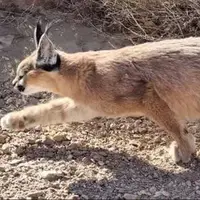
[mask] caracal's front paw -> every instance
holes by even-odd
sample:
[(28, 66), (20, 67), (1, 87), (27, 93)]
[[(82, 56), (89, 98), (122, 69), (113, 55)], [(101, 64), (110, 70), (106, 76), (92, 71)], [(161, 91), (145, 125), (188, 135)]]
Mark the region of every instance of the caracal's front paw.
[(195, 144), (196, 140), (194, 136), (192, 134), (188, 133), (189, 134), (185, 134), (184, 137), (185, 145), (187, 145), (187, 147), (182, 146), (182, 148), (181, 149), (175, 141), (173, 141), (170, 146), (169, 152), (173, 160), (177, 163), (181, 161), (184, 163), (188, 163), (191, 159), (192, 155), (194, 155), (195, 157), (196, 151), (196, 146)]
[(177, 143), (174, 141), (170, 144), (169, 151), (169, 153), (172, 159), (175, 163), (177, 163), (181, 161), (181, 157)]
[(183, 151), (185, 150), (181, 150), (175, 141), (173, 141), (170, 146), (169, 150), (169, 154), (171, 155), (172, 160), (176, 163), (180, 162), (187, 163), (191, 160), (192, 153), (191, 153), (190, 149)]
[(1, 126), (3, 130), (18, 130), (26, 128), (26, 117), (25, 117), (21, 115), (17, 112), (12, 112), (14, 113), (9, 113), (5, 115), (5, 116), (1, 118)]

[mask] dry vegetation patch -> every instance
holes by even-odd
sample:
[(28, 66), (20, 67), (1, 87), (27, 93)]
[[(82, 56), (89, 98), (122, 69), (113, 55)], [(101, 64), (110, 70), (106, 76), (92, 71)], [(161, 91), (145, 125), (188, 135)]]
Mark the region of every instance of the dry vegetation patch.
[(80, 1), (74, 0), (64, 0), (61, 4), (62, 11), (65, 12), (69, 10), (85, 21), (96, 26), (103, 31), (116, 32), (120, 32), (124, 33), (128, 36), (130, 40), (135, 41), (141, 42), (146, 41), (151, 41), (157, 39), (165, 38), (195, 36), (199, 35), (200, 31), (200, 1), (180, 0), (166, 0), (168, 1), (160, 0), (78, 0)]
[(95, 27), (100, 31), (114, 33), (124, 33), (128, 39), (134, 43), (149, 41), (165, 38), (175, 38), (191, 36), (198, 36), (200, 33), (200, 1), (196, 0), (119, 0), (60, 0), (56, 1), (48, 0), (43, 1), (35, 0), (20, 0), (14, 1), (0, 0), (0, 9), (7, 12), (16, 10), (18, 13), (22, 10), (24, 10), (23, 14), (31, 13), (34, 14), (38, 12), (44, 14), (46, 10), (52, 9), (58, 11), (67, 16), (70, 13), (77, 18), (86, 23)]

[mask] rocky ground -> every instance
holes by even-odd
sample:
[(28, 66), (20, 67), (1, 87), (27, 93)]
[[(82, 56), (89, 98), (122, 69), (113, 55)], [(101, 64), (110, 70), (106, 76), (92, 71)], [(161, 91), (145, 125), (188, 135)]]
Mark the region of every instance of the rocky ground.
[[(191, 163), (186, 165), (174, 165), (167, 152), (167, 148), (170, 142), (170, 140), (162, 130), (152, 122), (144, 118), (127, 118), (125, 119), (96, 119), (86, 123), (76, 123), (45, 127), (37, 127), (33, 129), (22, 132), (13, 131), (0, 131), (0, 199), (62, 199), (156, 199), (187, 199), (200, 198), (200, 170), (199, 151), (197, 153), (197, 158), (193, 159)], [(32, 36), (32, 30), (34, 21), (31, 17), (25, 18), (20, 18), (13, 20), (4, 20), (0, 25), (0, 52), (1, 66), (0, 77), (0, 112), (1, 116), (8, 112), (19, 109), (28, 105), (43, 102), (52, 97), (48, 94), (41, 94), (26, 98), (15, 92), (12, 89), (11, 83), (17, 63), (34, 48)], [(78, 24), (74, 21), (69, 20), (68, 22), (61, 22), (52, 29), (52, 39), (58, 47), (69, 52), (104, 49), (108, 49), (126, 44), (119, 40), (120, 36), (109, 37), (101, 34), (97, 34), (95, 29)], [(197, 144), (199, 150), (199, 122), (187, 124), (189, 131), (197, 137)], [(55, 18), (52, 14), (51, 18)]]

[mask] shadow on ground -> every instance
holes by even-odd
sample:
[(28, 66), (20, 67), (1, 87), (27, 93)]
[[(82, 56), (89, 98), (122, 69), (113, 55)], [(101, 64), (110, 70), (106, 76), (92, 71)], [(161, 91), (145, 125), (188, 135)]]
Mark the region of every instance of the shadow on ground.
[[(93, 163), (101, 168), (105, 168), (112, 172), (113, 176), (111, 179), (102, 179), (98, 181), (97, 179), (81, 179), (70, 184), (68, 190), (72, 193), (82, 196), (86, 196), (90, 198), (113, 199), (118, 193), (117, 197), (121, 198), (123, 194), (133, 194), (132, 198), (139, 196), (145, 198), (149, 197), (154, 198), (167, 198), (169, 194), (165, 191), (173, 191), (173, 196), (179, 198), (187, 191), (186, 185), (188, 180), (192, 183), (196, 182), (200, 183), (198, 180), (200, 177), (200, 161), (198, 158), (194, 158), (190, 164), (182, 165), (182, 167), (189, 170), (179, 173), (163, 170), (144, 161), (136, 156), (131, 156), (125, 152), (119, 153), (100, 148), (88, 147), (83, 146), (69, 147), (61, 145), (57, 144), (48, 145), (42, 144), (36, 147), (33, 146), (27, 147), (23, 154), (28, 161), (42, 158), (46, 160), (50, 160), (57, 161), (62, 160), (68, 162), (69, 160), (68, 153), (72, 154), (72, 159), (76, 162), (86, 165)], [(158, 191), (160, 190), (160, 193), (155, 193), (154, 188)], [(149, 190), (156, 194), (152, 196)], [(173, 184), (175, 179), (176, 186)], [(196, 197), (200, 197), (199, 195), (195, 195)], [(194, 178), (194, 173), (196, 174)], [(185, 191), (183, 191), (185, 187)]]

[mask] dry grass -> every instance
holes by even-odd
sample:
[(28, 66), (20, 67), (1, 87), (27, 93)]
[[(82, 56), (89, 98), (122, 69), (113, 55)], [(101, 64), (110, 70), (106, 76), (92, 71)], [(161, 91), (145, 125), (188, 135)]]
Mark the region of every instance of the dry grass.
[(200, 0), (128, 0), (63, 0), (60, 8), (64, 11), (69, 10), (77, 16), (81, 17), (85, 22), (92, 24), (98, 27), (101, 31), (118, 32), (123, 32), (134, 42), (152, 41), (152, 40), (164, 38), (174, 38), (200, 35)]
[[(137, 43), (165, 38), (177, 38), (191, 36), (196, 36), (200, 35), (200, 0), (58, 0), (53, 10), (58, 10), (67, 13), (71, 12), (73, 16), (78, 17), (82, 21), (94, 26), (100, 31), (107, 32), (124, 33), (133, 43)], [(17, 14), (26, 13), (33, 13), (38, 10), (35, 9), (40, 1), (32, 0), (20, 0), (21, 6), (18, 1), (15, 2)], [(52, 8), (52, 0), (45, 0), (45, 3), (41, 5), (44, 9)], [(9, 10), (9, 6), (4, 7), (4, 11)], [(27, 8), (22, 7), (27, 3)], [(23, 8), (23, 13), (18, 11)], [(8, 1), (3, 0), (4, 3)]]

